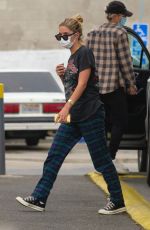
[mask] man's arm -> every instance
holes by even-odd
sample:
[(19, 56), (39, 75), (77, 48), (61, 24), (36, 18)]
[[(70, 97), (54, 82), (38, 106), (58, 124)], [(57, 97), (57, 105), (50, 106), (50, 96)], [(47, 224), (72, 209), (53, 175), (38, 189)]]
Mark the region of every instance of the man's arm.
[(131, 56), (129, 44), (127, 35), (126, 33), (122, 33), (119, 37), (117, 41), (117, 52), (119, 64), (120, 70), (122, 74), (122, 77), (126, 80), (127, 84), (127, 86), (129, 89), (129, 93), (134, 94), (134, 91), (136, 91), (135, 78), (132, 62), (132, 58)]

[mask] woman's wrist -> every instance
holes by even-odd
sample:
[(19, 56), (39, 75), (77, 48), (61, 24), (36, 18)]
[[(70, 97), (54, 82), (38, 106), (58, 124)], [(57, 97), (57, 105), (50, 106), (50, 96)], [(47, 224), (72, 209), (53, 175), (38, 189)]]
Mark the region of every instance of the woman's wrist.
[(67, 102), (69, 101), (67, 101), (64, 107), (68, 112), (69, 112), (72, 106), (70, 106), (72, 105)]
[(72, 99), (68, 99), (67, 103), (68, 102), (72, 107), (74, 104), (74, 103)]

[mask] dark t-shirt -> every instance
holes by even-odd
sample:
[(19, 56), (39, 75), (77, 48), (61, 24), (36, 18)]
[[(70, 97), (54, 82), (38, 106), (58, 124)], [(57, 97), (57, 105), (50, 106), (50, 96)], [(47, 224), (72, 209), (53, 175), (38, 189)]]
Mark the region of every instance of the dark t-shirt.
[(75, 53), (70, 56), (63, 80), (65, 91), (66, 101), (70, 98), (76, 87), (78, 83), (78, 79), (79, 75), (80, 72), (86, 69), (91, 68), (91, 73), (85, 90), (81, 96), (78, 100), (72, 107), (70, 112), (71, 114), (71, 121), (74, 122), (82, 121), (88, 118), (95, 113), (102, 103), (99, 98), (98, 79), (99, 78), (95, 76), (95, 62), (94, 57), (92, 51), (88, 48), (84, 46), (81, 46)]

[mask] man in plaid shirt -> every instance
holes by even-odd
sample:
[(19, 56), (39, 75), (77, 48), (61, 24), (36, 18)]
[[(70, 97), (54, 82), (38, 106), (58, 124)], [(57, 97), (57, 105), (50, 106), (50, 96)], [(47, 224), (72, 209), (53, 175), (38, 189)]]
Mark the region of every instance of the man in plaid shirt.
[(126, 21), (126, 18), (132, 16), (132, 12), (128, 11), (123, 3), (119, 1), (111, 1), (106, 7), (105, 12), (107, 17), (108, 23), (105, 23), (97, 29), (94, 30), (88, 33), (87, 38), (87, 46), (92, 49), (95, 57), (97, 74), (99, 78), (99, 90), (101, 99), (104, 103), (106, 111), (110, 115), (112, 124), (111, 129), (111, 138), (109, 148), (112, 159), (115, 159), (119, 146), (121, 138), (127, 126), (127, 113), (126, 90), (130, 95), (135, 95), (137, 91), (135, 83), (135, 78), (133, 70), (132, 61), (128, 39), (127, 32), (123, 27)]

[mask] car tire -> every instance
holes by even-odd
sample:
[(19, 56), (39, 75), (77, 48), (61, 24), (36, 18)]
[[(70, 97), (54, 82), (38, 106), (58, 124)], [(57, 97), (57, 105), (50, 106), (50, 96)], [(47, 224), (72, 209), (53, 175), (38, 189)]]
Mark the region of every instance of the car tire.
[(26, 138), (25, 140), (27, 145), (30, 146), (34, 146), (38, 145), (39, 141), (39, 139), (37, 138)]
[(139, 172), (146, 172), (147, 166), (147, 148), (145, 148), (141, 150), (138, 150), (138, 166)]

